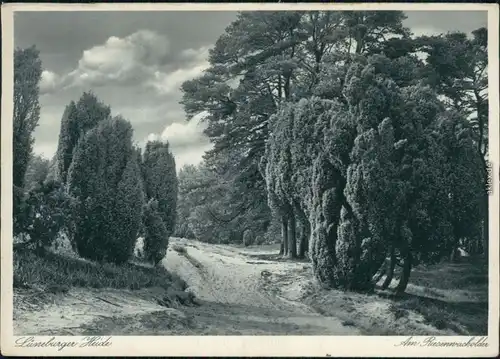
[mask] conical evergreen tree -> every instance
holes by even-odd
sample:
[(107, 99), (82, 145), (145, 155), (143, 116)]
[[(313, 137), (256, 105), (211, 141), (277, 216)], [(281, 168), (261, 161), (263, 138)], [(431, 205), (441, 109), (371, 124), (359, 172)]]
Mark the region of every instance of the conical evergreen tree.
[(146, 144), (145, 151), (143, 157), (143, 166), (142, 166), (147, 197), (149, 199), (154, 199), (158, 201), (158, 210), (165, 225), (169, 236), (174, 232), (176, 221), (176, 210), (177, 204), (178, 184), (175, 164), (175, 160), (169, 148), (169, 144), (158, 141), (151, 141)]
[(57, 177), (61, 182), (66, 183), (68, 170), (71, 164), (75, 148), (80, 138), (89, 130), (93, 128), (100, 122), (108, 118), (111, 112), (110, 107), (100, 102), (96, 96), (91, 92), (84, 92), (76, 104), (73, 100), (66, 107), (62, 118), (57, 153), (56, 152), (57, 168)]
[(142, 180), (132, 145), (132, 128), (130, 123), (121, 118), (115, 118), (102, 121), (94, 128), (88, 131), (78, 143), (68, 175), (68, 182), (69, 192), (76, 200), (74, 212), (74, 223), (72, 231), (72, 239), (79, 254), (86, 258), (111, 261), (119, 263), (126, 261), (132, 253), (134, 243), (138, 233), (143, 202)]

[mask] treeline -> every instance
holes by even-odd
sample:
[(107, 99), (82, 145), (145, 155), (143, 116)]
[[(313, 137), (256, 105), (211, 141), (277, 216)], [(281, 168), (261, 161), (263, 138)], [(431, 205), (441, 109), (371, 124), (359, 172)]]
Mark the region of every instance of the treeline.
[[(262, 208), (259, 228), (265, 235), (277, 225), (281, 227), (281, 252), (291, 258), (309, 255), (317, 279), (326, 286), (354, 290), (372, 290), (374, 274), (382, 271), (386, 257), (392, 258), (386, 272), (386, 287), (390, 283), (396, 266), (403, 268), (397, 291), (405, 291), (412, 266), (422, 262), (436, 262), (444, 258), (453, 260), (459, 246), (474, 254), (487, 254), (488, 232), (488, 197), (486, 189), (488, 145), (487, 30), (483, 27), (468, 35), (457, 32), (434, 36), (415, 37), (403, 25), (404, 13), (396, 11), (241, 12), (219, 38), (209, 56), (210, 67), (199, 77), (182, 84), (183, 104), (188, 117), (206, 112), (207, 133), (215, 147), (205, 154), (203, 169), (184, 168), (180, 182), (180, 198), (198, 199), (197, 218), (203, 218), (205, 229), (224, 228), (240, 232), (236, 237), (239, 242), (247, 223), (251, 223), (251, 208)], [(192, 232), (199, 230), (186, 214), (187, 223)], [(225, 208), (225, 213), (215, 213), (214, 208)], [(206, 235), (191, 233), (198, 238)]]
[(178, 220), (176, 231), (178, 237), (191, 238), (210, 243), (229, 244), (260, 244), (274, 241), (273, 235), (270, 210), (267, 204), (265, 188), (250, 188), (249, 184), (262, 184), (258, 182), (254, 182), (247, 176), (260, 176), (259, 171), (237, 173), (237, 167), (228, 168), (229, 173), (234, 177), (229, 177), (227, 173), (210, 168), (203, 163), (197, 166), (186, 165), (180, 169), (178, 176), (179, 181)]
[(117, 263), (125, 263), (131, 258), (137, 238), (143, 235), (145, 258), (155, 265), (165, 256), (169, 237), (174, 231), (176, 221), (177, 179), (174, 158), (167, 143), (156, 141), (147, 143), (144, 153), (132, 143), (133, 130), (131, 124), (120, 116), (112, 117), (110, 107), (102, 103), (92, 92), (84, 93), (77, 102), (73, 101), (67, 105), (62, 117), (57, 152), (50, 162), (32, 154), (33, 139), (32, 134), (39, 120), (38, 85), (42, 71), (38, 51), (34, 47), (27, 49), (16, 49), (14, 59), (14, 235), (28, 239), (19, 246), (32, 248), (42, 256), (60, 234), (66, 234), (73, 248), (81, 257), (93, 260)]

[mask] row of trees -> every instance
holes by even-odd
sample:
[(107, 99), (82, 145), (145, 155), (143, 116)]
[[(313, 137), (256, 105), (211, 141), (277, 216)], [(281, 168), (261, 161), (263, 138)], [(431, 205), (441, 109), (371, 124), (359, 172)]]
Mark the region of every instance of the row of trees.
[[(298, 217), (311, 229), (310, 255), (316, 275), (321, 282), (330, 286), (351, 289), (371, 289), (372, 279), (389, 254), (396, 264), (396, 255), (402, 259), (404, 271), (398, 290), (404, 292), (413, 262), (429, 262), (450, 254), (457, 248), (460, 238), (480, 238), (481, 220), (485, 214), (481, 212), (481, 162), (474, 146), (473, 133), (464, 118), (452, 111), (446, 111), (430, 88), (420, 85), (399, 86), (389, 77), (391, 62), (378, 54), (367, 58), (361, 58), (353, 64), (346, 79), (348, 84), (344, 91), (347, 103), (315, 97), (304, 99), (281, 110), (271, 121), (272, 134), (266, 154), (266, 176), (273, 196), (271, 200), (280, 210), (280, 215), (292, 224), (298, 213), (306, 213)], [(289, 242), (294, 245), (293, 230)]]
[[(38, 84), (41, 74), (41, 65), (36, 48), (18, 49), (15, 54), (14, 167), (14, 231), (16, 235), (27, 234), (29, 238), (28, 244), (33, 244), (39, 253), (43, 253), (61, 232), (66, 233), (72, 245), (80, 256), (94, 260), (123, 263), (130, 259), (138, 236), (144, 236), (144, 250), (146, 259), (156, 264), (165, 256), (169, 237), (174, 231), (176, 222), (177, 180), (174, 158), (167, 143), (156, 141), (147, 143), (144, 153), (132, 143), (133, 129), (129, 122), (119, 116), (111, 117), (111, 108), (104, 104), (92, 93), (84, 93), (76, 103), (72, 101), (65, 109), (62, 119), (57, 151), (51, 163), (32, 155), (33, 132), (39, 120)], [(35, 78), (29, 74), (39, 74)]]
[[(258, 244), (271, 240), (269, 237), (271, 225), (270, 213), (266, 201), (264, 190), (244, 187), (245, 181), (229, 181), (221, 174), (208, 168), (204, 162), (198, 166), (186, 165), (179, 171), (179, 192), (178, 221), (175, 234), (180, 237), (191, 238), (210, 243), (217, 243)], [(255, 172), (254, 176), (260, 176), (259, 172)]]
[(397, 263), (404, 268), (398, 289), (404, 292), (412, 266), (420, 261), (435, 261), (445, 256), (453, 257), (460, 241), (475, 253), (486, 253), (488, 237), (486, 178), (488, 146), (487, 51), (487, 30), (481, 27), (469, 36), (462, 33), (415, 37), (403, 25), (404, 13), (396, 11), (296, 11), (284, 12), (242, 12), (219, 38), (209, 57), (210, 66), (201, 77), (183, 83), (183, 105), (189, 118), (205, 110), (208, 134), (215, 147), (205, 155), (205, 167), (225, 178), (231, 188), (242, 182), (253, 191), (248, 201), (256, 203), (265, 196), (273, 222), (282, 225), (282, 253), (290, 257), (303, 256), (308, 250), (317, 280), (328, 286), (359, 290), (373, 288), (372, 279), (387, 255), (392, 259), (387, 274), (389, 283)]

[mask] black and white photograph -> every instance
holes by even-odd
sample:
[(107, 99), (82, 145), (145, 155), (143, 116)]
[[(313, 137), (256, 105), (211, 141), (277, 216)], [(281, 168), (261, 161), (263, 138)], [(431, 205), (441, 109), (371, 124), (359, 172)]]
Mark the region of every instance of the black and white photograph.
[[(182, 341), (184, 355), (232, 354), (290, 355), (294, 338), (324, 339), (325, 345), (302, 344), (301, 355), (336, 356), (362, 351), (365, 338), (389, 356), (391, 348), (409, 356), (412, 350), (426, 350), (427, 355), (455, 350), (467, 356), (498, 353), (498, 7), (482, 4), (470, 9), (421, 7), (381, 8), (276, 5), (272, 7), (211, 5), (178, 7), (121, 9), (117, 3), (101, 9), (76, 4), (37, 10), (24, 6), (10, 10), (11, 46), (2, 56), (12, 68), (4, 76), (2, 102), (2, 269), (9, 278), (7, 287), (2, 274), (2, 345), (12, 356), (42, 351), (51, 355), (111, 353), (134, 354), (132, 342), (139, 341), (143, 355), (163, 340)], [(209, 351), (210, 340), (241, 340), (235, 349)], [(257, 349), (257, 338), (263, 338), (272, 350)], [(352, 349), (339, 349), (347, 341)]]

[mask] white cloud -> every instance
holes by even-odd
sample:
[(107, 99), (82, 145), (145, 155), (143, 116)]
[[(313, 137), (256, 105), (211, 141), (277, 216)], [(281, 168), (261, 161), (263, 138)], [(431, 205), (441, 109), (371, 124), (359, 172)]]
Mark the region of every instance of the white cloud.
[(160, 71), (156, 71), (152, 80), (148, 84), (149, 86), (155, 88), (159, 94), (168, 94), (179, 90), (180, 87), (184, 81), (192, 79), (202, 74), (202, 72), (209, 67), (208, 56), (209, 47), (202, 47), (198, 49), (187, 49), (182, 51), (180, 57), (183, 62), (184, 67), (169, 73), (165, 73)]
[(204, 46), (197, 49), (190, 48), (188, 49), (183, 50), (180, 55), (180, 58), (185, 61), (193, 61), (197, 63), (205, 62), (208, 60), (209, 54), (210, 46)]
[(191, 68), (183, 69), (179, 69), (171, 73), (155, 72), (154, 78), (149, 82), (149, 86), (153, 87), (158, 93), (163, 95), (171, 93), (177, 91), (179, 91), (180, 87), (184, 81), (192, 79), (202, 74), (203, 71), (208, 67), (208, 63), (206, 64), (201, 64), (197, 66)]
[(61, 82), (61, 78), (55, 73), (51, 71), (45, 70), (44, 70), (41, 75), (41, 79), (39, 84), (40, 92), (41, 95), (47, 94), (52, 92), (56, 90)]
[(202, 161), (204, 153), (208, 150), (212, 148), (212, 144), (206, 145), (182, 151), (177, 150), (177, 151), (173, 149), (172, 151), (175, 157), (176, 167), (176, 171), (179, 172), (181, 168), (185, 165), (189, 164), (194, 165), (198, 165)]
[(179, 170), (184, 164), (198, 164), (202, 159), (203, 153), (213, 147), (207, 136), (203, 132), (207, 125), (202, 121), (206, 113), (203, 112), (193, 117), (189, 122), (178, 123), (178, 122), (168, 125), (161, 134), (150, 134), (147, 138), (145, 142), (155, 140), (168, 141), (171, 149), (175, 157), (177, 170)]
[(169, 42), (166, 37), (148, 30), (140, 30), (123, 38), (112, 36), (104, 43), (83, 51), (82, 55), (75, 69), (65, 75), (59, 76), (51, 71), (44, 71), (42, 76), (41, 89), (42, 93), (51, 92), (61, 88), (66, 89), (74, 87), (87, 88), (106, 86), (121, 85), (143, 86), (154, 89), (160, 95), (167, 95), (178, 92), (181, 85), (184, 81), (192, 79), (200, 75), (209, 65), (208, 61), (209, 47), (205, 46), (195, 49), (191, 48), (183, 50), (179, 55), (180, 67), (170, 70), (166, 70), (164, 61), (169, 54)]
[(207, 114), (203, 112), (193, 117), (190, 121), (182, 123), (174, 123), (166, 127), (160, 136), (163, 140), (167, 140), (172, 146), (180, 147), (188, 145), (197, 143), (206, 139), (206, 135), (202, 132), (206, 129), (206, 124), (202, 120)]
[(140, 30), (128, 36), (123, 38), (112, 36), (103, 44), (96, 46), (84, 51), (81, 59), (79, 60), (77, 68), (67, 75), (65, 83), (69, 86), (94, 86), (109, 85), (113, 83), (122, 84), (136, 84), (145, 78), (151, 77), (160, 65), (163, 59), (168, 53), (169, 46), (168, 39), (164, 36), (160, 35), (148, 30)]

